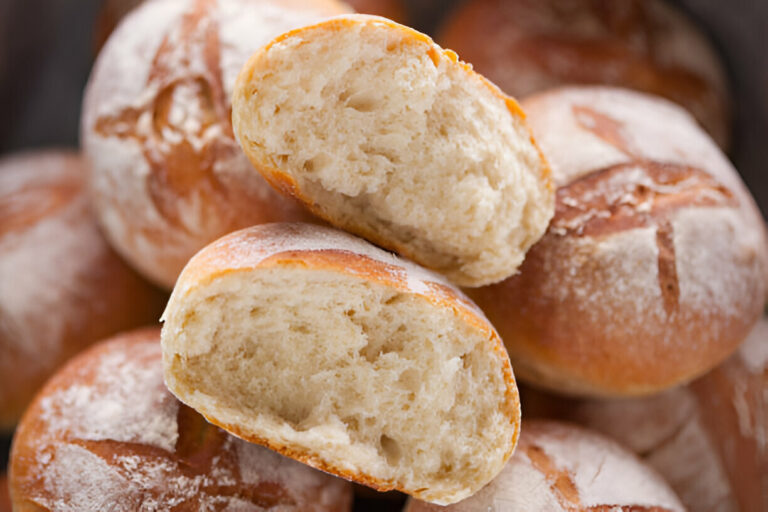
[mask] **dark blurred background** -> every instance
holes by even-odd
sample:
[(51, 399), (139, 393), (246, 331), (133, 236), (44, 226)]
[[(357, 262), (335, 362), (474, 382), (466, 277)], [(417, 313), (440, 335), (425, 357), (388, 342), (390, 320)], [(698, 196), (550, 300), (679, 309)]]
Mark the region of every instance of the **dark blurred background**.
[[(0, 0), (0, 116), (0, 154), (20, 149), (47, 146), (76, 146), (78, 142), (78, 127), (81, 97), (95, 54), (94, 22), (102, 0)], [(735, 132), (731, 157), (758, 201), (764, 215), (768, 213), (768, 172), (764, 169), (768, 161), (768, 0), (676, 0), (710, 35), (722, 55), (730, 76), (735, 109)], [(431, 34), (444, 13), (458, 2), (454, 0), (412, 0), (408, 5), (417, 28)]]

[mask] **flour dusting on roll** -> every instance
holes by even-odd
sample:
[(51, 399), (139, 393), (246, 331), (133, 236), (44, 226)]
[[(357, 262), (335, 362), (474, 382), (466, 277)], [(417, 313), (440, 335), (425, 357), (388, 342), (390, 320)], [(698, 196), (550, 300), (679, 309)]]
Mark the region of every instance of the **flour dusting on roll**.
[(82, 148), (91, 165), (90, 182), (94, 206), (104, 230), (116, 250), (151, 281), (170, 289), (187, 261), (206, 244), (231, 231), (263, 222), (311, 220), (311, 216), (297, 203), (276, 193), (253, 169), (235, 141), (231, 123), (231, 96), (237, 73), (251, 54), (276, 36), (290, 29), (350, 11), (347, 6), (334, 0), (155, 0), (142, 3), (122, 21), (105, 45), (94, 66), (83, 101), (81, 128)]
[(726, 359), (747, 336), (762, 312), (765, 289), (764, 274), (768, 260), (763, 222), (754, 201), (733, 166), (687, 112), (666, 100), (627, 90), (604, 87), (568, 87), (528, 97), (524, 102), (530, 125), (550, 164), (557, 189), (555, 214), (546, 234), (528, 253), (519, 273), (499, 284), (469, 291), (500, 332), (519, 377), (556, 391), (586, 395), (640, 395), (653, 393), (696, 378)]
[(677, 497), (661, 477), (621, 446), (605, 437), (585, 429), (564, 423), (536, 420), (525, 420), (517, 451), (499, 476), (475, 495), (455, 505), (444, 509), (411, 499), (405, 512), (485, 512), (489, 511), (518, 512), (546, 511), (551, 512), (684, 512), (685, 508), (680, 503)]
[(236, 438), (205, 421), (203, 417), (174, 398), (163, 383), (159, 329), (147, 329), (123, 334), (96, 346), (74, 358), (49, 381), (26, 413), (15, 436), (12, 450), (10, 484), (15, 510), (68, 512), (206, 510), (234, 510), (246, 512), (259, 512), (269, 509), (291, 512), (346, 512), (350, 509), (351, 487), (348, 483)]

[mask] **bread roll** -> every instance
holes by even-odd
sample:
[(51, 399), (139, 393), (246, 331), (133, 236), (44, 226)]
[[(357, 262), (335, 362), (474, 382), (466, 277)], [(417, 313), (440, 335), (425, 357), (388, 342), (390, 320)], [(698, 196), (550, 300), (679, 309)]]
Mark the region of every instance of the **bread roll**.
[(531, 137), (518, 104), (421, 33), (378, 17), (354, 15), (339, 17), (280, 36), (254, 55), (239, 76), (233, 99), (233, 124), (237, 138), (253, 164), (274, 186), (302, 200), (315, 213), (335, 225), (405, 255), (461, 285), (474, 286), (496, 282), (512, 274), (530, 246), (542, 235), (552, 214), (553, 194), (548, 169)]
[(720, 363), (743, 341), (759, 317), (763, 305), (766, 256), (762, 220), (753, 201), (733, 167), (687, 113), (667, 101), (625, 90), (596, 87), (570, 87), (530, 97), (523, 103), (533, 131), (551, 165), (557, 191), (555, 216), (546, 235), (530, 250), (518, 276), (471, 294), (501, 333), (520, 378), (560, 392), (588, 395), (638, 395), (652, 393), (692, 379)]
[(13, 443), (10, 473), (12, 499), (17, 510), (66, 512), (203, 510), (344, 512), (350, 509), (351, 488), (349, 484), (229, 435), (206, 422), (204, 418), (175, 399), (163, 385), (159, 329), (148, 329), (124, 334), (94, 347), (72, 360), (47, 383), (20, 423)]
[(601, 84), (625, 87), (665, 97), (687, 108), (721, 147), (728, 147), (731, 129), (731, 102), (724, 70), (716, 51), (701, 31), (678, 9), (661, 0), (583, 0), (571, 1), (549, 0), (468, 0), (448, 18), (440, 32), (439, 43), (455, 50), (509, 94), (523, 96), (557, 86), (571, 84)]
[(526, 388), (521, 391), (526, 418), (542, 417), (573, 421), (601, 432), (617, 440), (639, 455), (668, 481), (689, 510), (700, 512), (724, 512), (768, 510), (768, 364), (768, 319), (763, 318), (734, 356), (720, 366), (688, 386), (676, 388), (651, 397), (617, 400), (568, 400)]
[(693, 383), (691, 387), (697, 398), (703, 423), (720, 455), (737, 501), (743, 511), (768, 510), (768, 320), (764, 317), (734, 356), (714, 371)]
[(98, 216), (115, 248), (148, 278), (170, 289), (183, 266), (196, 251), (225, 233), (254, 224), (273, 221), (305, 219), (308, 215), (299, 205), (276, 194), (252, 168), (232, 137), (230, 97), (236, 76), (247, 57), (273, 37), (293, 27), (348, 10), (334, 0), (154, 0), (141, 5), (128, 16), (110, 38), (96, 62), (85, 94), (82, 121), (82, 143), (91, 165), (90, 183)]
[(356, 12), (382, 16), (400, 23), (410, 25), (409, 20), (408, 11), (406, 4), (403, 0), (343, 0), (348, 4), (353, 7)]
[(74, 152), (59, 150), (17, 154), (0, 159), (0, 355), (0, 431), (12, 429), (37, 390), (60, 364), (85, 347), (101, 338), (122, 330), (157, 321), (166, 297), (134, 273), (110, 248), (100, 232), (90, 210), (85, 185), (85, 172), (82, 160)]
[[(660, 477), (628, 451), (611, 440), (588, 430), (564, 423), (525, 420), (519, 444), (513, 457), (498, 477), (474, 496), (444, 510), (458, 512), (484, 512), (489, 511), (520, 512), (544, 511), (551, 512), (673, 512), (685, 510), (674, 493)], [(405, 512), (430, 512), (444, 509), (411, 499)]]
[(520, 415), (517, 392), (509, 360), (494, 329), (472, 303), (440, 277), (343, 232), (304, 224), (276, 224), (252, 227), (224, 237), (199, 252), (183, 270), (165, 313), (162, 335), (166, 384), (177, 397), (223, 428), (247, 440), (258, 443), (313, 466), (384, 491), (394, 489), (437, 503), (453, 503), (477, 491), (500, 471), (515, 446)]
[(688, 387), (679, 387), (649, 397), (603, 400), (571, 400), (541, 392), (526, 387), (521, 390), (526, 418), (549, 418), (575, 422), (611, 437), (635, 453), (663, 476), (689, 510), (697, 512), (736, 512), (740, 510), (738, 506), (727, 474), (713, 439), (702, 422), (701, 407), (694, 392)]

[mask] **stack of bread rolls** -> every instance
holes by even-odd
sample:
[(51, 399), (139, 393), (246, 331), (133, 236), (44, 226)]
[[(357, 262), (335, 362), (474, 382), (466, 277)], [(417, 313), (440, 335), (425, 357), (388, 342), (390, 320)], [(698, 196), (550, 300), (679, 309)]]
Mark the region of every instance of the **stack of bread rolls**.
[[(468, 56), (521, 81), (498, 84), (526, 97), (519, 102), (426, 35), (384, 17), (357, 14), (337, 0), (146, 0), (123, 18), (99, 52), (83, 101), (82, 153), (50, 152), (15, 157), (0, 163), (0, 347), (14, 357), (0, 360), (0, 427), (11, 428), (26, 409), (14, 435), (9, 474), (13, 510), (272, 510), (348, 511), (353, 509), (353, 482), (380, 492), (397, 490), (410, 498), (381, 502), (408, 511), (748, 511), (768, 509), (767, 323), (758, 324), (768, 292), (768, 239), (761, 214), (735, 169), (700, 124), (726, 144), (729, 103), (720, 66), (703, 37), (689, 22), (660, 3), (621, 2), (624, 8), (584, 0), (581, 7), (520, 1), (498, 6), (494, 27), (510, 39), (499, 54), (479, 51), (474, 31), (493, 2), (468, 2), (444, 31), (445, 41), (468, 41)], [(565, 43), (586, 35), (613, 44), (601, 58), (582, 40), (571, 53)], [(661, 40), (696, 49), (690, 59), (678, 52), (663, 58), (651, 51)], [(359, 2), (372, 12), (404, 17), (402, 2)], [(594, 81), (550, 66), (559, 50), (569, 55), (564, 68), (596, 71)], [(641, 92), (604, 86), (566, 85), (592, 81), (628, 86), (682, 101), (684, 106)], [(577, 16), (572, 26), (560, 27), (568, 12)], [(515, 374), (529, 386), (519, 393)], [(169, 298), (148, 282), (173, 291)]]
[(89, 345), (117, 332), (155, 321), (166, 300), (165, 294), (151, 286), (117, 256), (100, 232), (89, 205), (84, 161), (74, 151), (50, 150), (18, 154), (0, 159), (0, 312), (0, 431), (11, 431), (38, 389), (58, 366)]

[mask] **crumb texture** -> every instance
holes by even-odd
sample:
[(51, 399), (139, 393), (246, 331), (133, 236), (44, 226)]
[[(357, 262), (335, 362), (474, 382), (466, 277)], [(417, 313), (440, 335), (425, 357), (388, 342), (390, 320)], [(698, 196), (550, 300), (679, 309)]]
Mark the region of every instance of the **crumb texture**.
[(293, 191), (331, 222), (402, 253), (464, 285), (475, 286), (500, 280), (512, 273), (522, 260), (526, 250), (541, 236), (552, 213), (553, 199), (546, 168), (522, 119), (514, 113), (501, 93), (412, 31), (379, 19), (360, 16), (341, 18), (299, 31), (272, 44), (253, 58), (240, 76), (233, 103), (233, 119), (239, 141), (257, 168), (279, 181), (285, 173), (298, 189)]
[(395, 488), (441, 503), (451, 503), (468, 496), (490, 480), (502, 468), (515, 442), (519, 413), (517, 395), (506, 358), (488, 324), (471, 323), (454, 309), (418, 293), (340, 272), (307, 267), (307, 261), (296, 263), (296, 252), (291, 262), (248, 271), (230, 272), (188, 290), (183, 298), (175, 295), (168, 306), (163, 334), (166, 381), (175, 395), (227, 429), (338, 474), (386, 488)]

